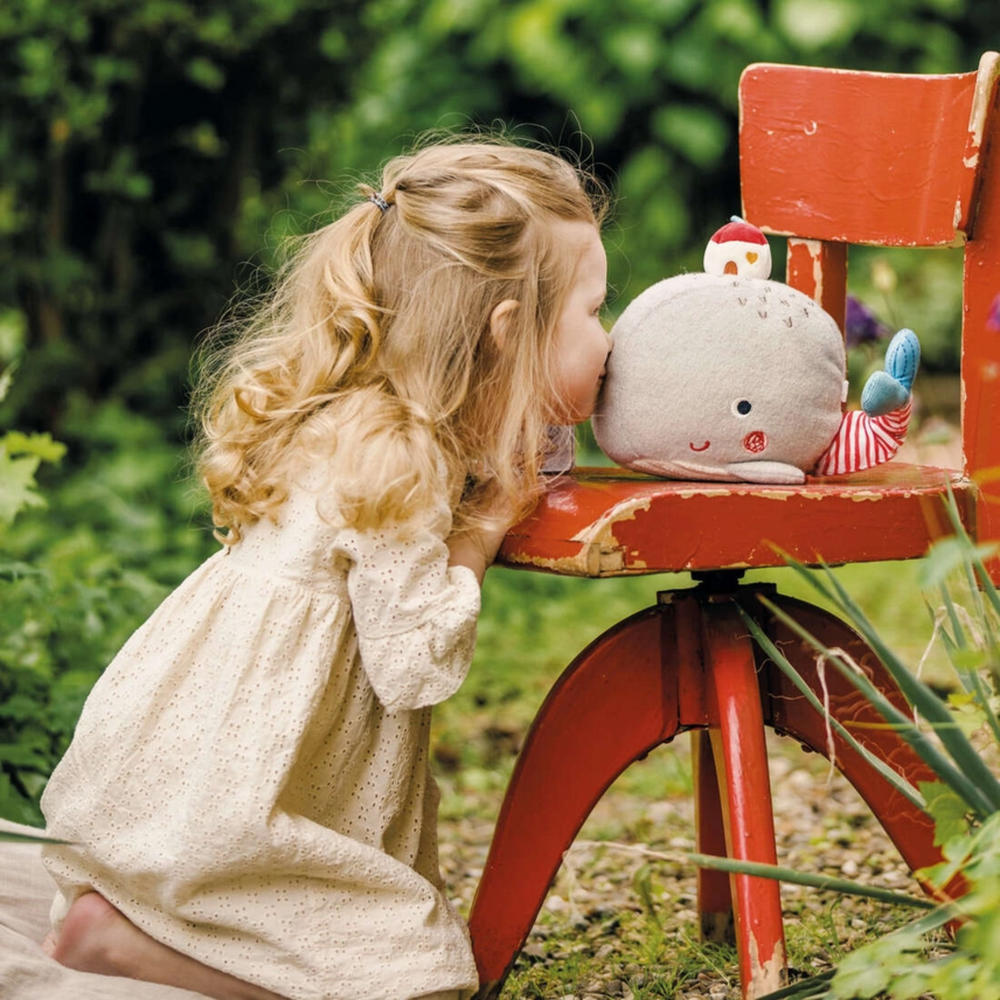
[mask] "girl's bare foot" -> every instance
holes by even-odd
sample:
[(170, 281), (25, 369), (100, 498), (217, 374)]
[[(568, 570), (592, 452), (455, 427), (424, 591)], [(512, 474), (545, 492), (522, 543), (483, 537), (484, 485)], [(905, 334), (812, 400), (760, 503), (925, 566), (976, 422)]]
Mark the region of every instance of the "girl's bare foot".
[(135, 979), (186, 989), (219, 1000), (282, 1000), (278, 995), (261, 987), (246, 983), (221, 971), (210, 968), (154, 940), (134, 925), (119, 911), (96, 892), (88, 892), (73, 903), (56, 940), (47, 939), (43, 947), (60, 964), (76, 970)]

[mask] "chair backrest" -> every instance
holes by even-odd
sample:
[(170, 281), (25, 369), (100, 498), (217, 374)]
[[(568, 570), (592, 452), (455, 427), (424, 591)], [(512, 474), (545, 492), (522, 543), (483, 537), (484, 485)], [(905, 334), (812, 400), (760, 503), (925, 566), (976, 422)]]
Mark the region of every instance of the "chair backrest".
[(755, 63), (745, 70), (740, 81), (740, 165), (744, 217), (770, 234), (788, 236), (787, 282), (817, 299), (843, 327), (846, 307), (848, 244), (908, 247), (964, 247), (961, 427), (965, 473), (979, 484), (974, 533), (981, 539), (1000, 539), (1000, 215), (1000, 116), (997, 109), (1000, 56), (989, 52), (982, 57), (978, 72), (952, 75), (903, 75)]

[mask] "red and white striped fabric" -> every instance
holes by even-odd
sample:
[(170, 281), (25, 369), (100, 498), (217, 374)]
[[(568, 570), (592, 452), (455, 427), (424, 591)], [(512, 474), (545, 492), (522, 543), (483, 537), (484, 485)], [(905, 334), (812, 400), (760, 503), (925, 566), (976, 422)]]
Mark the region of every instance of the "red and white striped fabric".
[(912, 401), (908, 401), (904, 406), (885, 415), (873, 417), (861, 410), (852, 410), (845, 414), (836, 436), (818, 461), (813, 471), (814, 475), (823, 476), (862, 471), (887, 461), (895, 454), (905, 437), (912, 409)]

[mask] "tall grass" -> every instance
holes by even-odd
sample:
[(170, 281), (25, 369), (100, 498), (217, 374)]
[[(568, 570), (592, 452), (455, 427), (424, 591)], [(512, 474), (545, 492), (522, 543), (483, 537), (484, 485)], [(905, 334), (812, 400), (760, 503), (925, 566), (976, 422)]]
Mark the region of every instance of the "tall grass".
[[(911, 787), (903, 775), (893, 780), (918, 798), (935, 825), (935, 843), (942, 848), (943, 861), (918, 873), (945, 900), (910, 923), (848, 955), (834, 971), (770, 994), (770, 1000), (866, 1000), (881, 996), (904, 1000), (930, 995), (945, 1000), (977, 1000), (1000, 995), (1000, 793), (996, 765), (1000, 744), (1000, 699), (1000, 597), (982, 562), (997, 551), (997, 544), (975, 545), (963, 530), (953, 505), (951, 511), (955, 535), (936, 544), (921, 565), (920, 583), (925, 594), (936, 595), (935, 631), (952, 667), (953, 686), (947, 700), (920, 679), (834, 574), (794, 570), (862, 635), (903, 691), (914, 715), (894, 711), (841, 651), (828, 649), (772, 604), (772, 610), (811, 644), (868, 698), (932, 768), (937, 780)], [(809, 885), (814, 876), (775, 867), (735, 865), (737, 869)], [(747, 627), (786, 673), (794, 676), (796, 670), (747, 615)], [(732, 871), (733, 863), (698, 857), (699, 864)], [(847, 883), (837, 886), (837, 892), (864, 894), (871, 890)], [(939, 933), (947, 924), (958, 928), (953, 938), (942, 940)], [(967, 888), (955, 898), (949, 896), (958, 879)], [(927, 909), (926, 900), (912, 899), (910, 905)]]

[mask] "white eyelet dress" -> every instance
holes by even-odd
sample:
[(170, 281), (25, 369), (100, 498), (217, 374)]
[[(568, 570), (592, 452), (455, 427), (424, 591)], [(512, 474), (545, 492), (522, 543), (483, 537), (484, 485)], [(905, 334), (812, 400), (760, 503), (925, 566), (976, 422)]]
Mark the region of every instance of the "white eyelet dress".
[(319, 516), (316, 493), (298, 486), (281, 508), (278, 523), (258, 522), (236, 545), (211, 557), (175, 591), (131, 638), (96, 684), (85, 706), (70, 749), (52, 776), (42, 801), (49, 833), (77, 844), (45, 850), (45, 863), (60, 887), (52, 913), (57, 928), (75, 898), (93, 888), (154, 939), (215, 968), (297, 1000), (406, 1000), (426, 994), (475, 991), (477, 980), (466, 925), (443, 897), (436, 842), (437, 789), (428, 769), (429, 707), (455, 693), (471, 664), (481, 592), (472, 570), (448, 566), (449, 511), (443, 503), (426, 525), (367, 533), (335, 527)]

